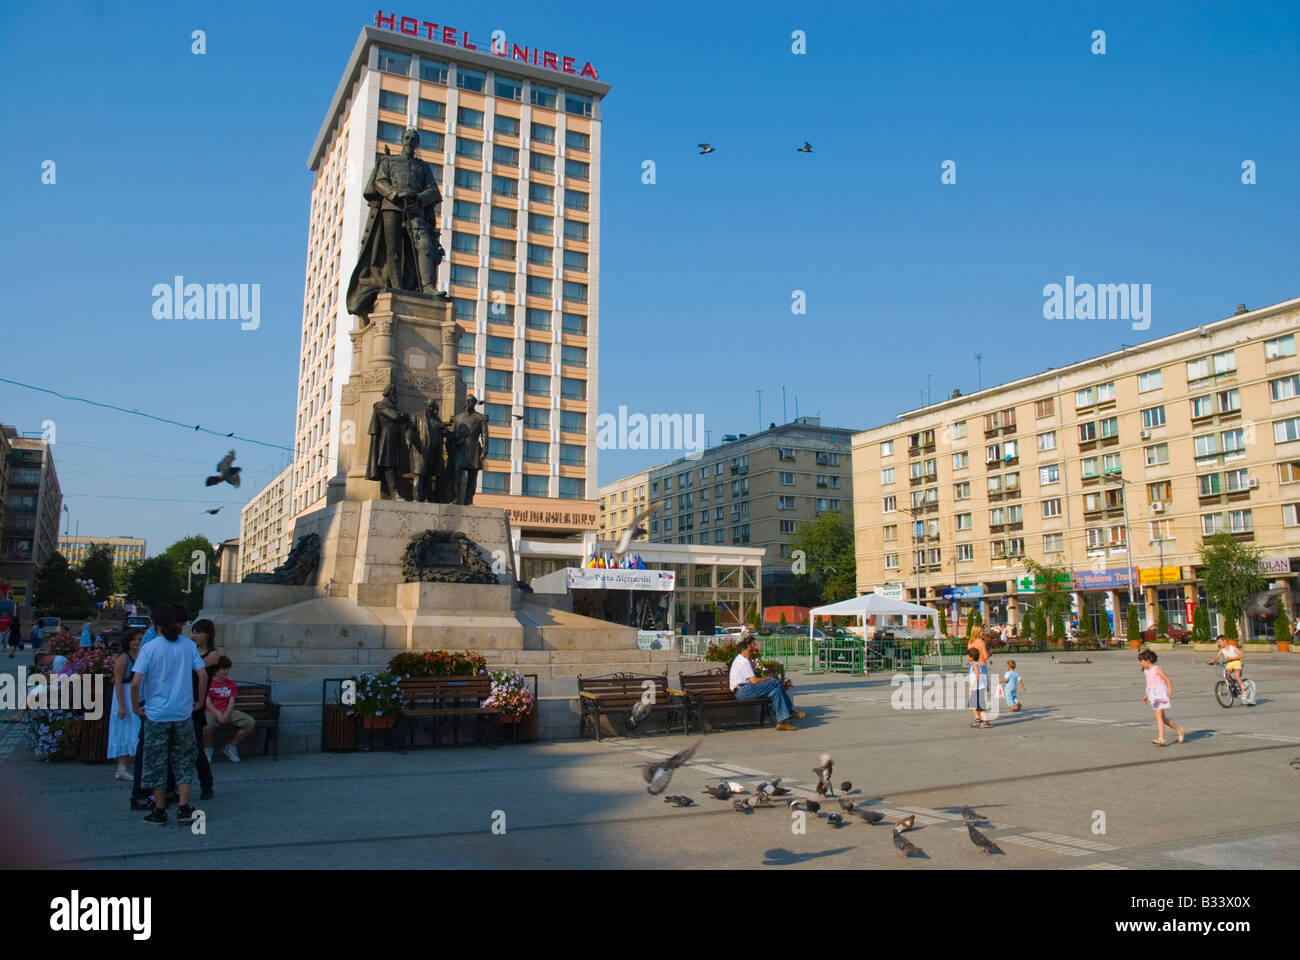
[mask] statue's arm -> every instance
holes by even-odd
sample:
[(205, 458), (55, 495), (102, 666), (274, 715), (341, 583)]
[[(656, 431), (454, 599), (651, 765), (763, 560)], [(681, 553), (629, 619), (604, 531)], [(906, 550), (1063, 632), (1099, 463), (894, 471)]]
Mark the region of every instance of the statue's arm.
[(385, 198), (389, 200), (396, 200), (396, 191), (389, 178), (389, 174), (390, 164), (380, 161), (376, 168), (374, 182), (376, 191)]

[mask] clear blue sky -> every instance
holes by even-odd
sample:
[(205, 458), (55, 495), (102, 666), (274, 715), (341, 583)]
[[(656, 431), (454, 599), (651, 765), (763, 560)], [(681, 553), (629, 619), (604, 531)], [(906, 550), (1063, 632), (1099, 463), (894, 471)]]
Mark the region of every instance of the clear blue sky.
[[(600, 410), (702, 413), (713, 438), (758, 428), (757, 390), (763, 390), (763, 425), (795, 410), (847, 428), (877, 425), (918, 404), (930, 373), (934, 399), (975, 388), (978, 351), (985, 386), (1229, 315), (1239, 301), (1255, 307), (1300, 295), (1294, 213), (1299, 207), (1300, 7), (1292, 3), (968, 3), (785, 4), (555, 4), (365, 3), (9, 3), (0, 8), (0, 58), (7, 84), (0, 110), (0, 267), (5, 301), (2, 375), (290, 447), (292, 440), (311, 177), (305, 160), (360, 28), (382, 9), (457, 26), (486, 43), (492, 31), (592, 62), (613, 88), (604, 105)], [(226, 441), (0, 384), (0, 419), (28, 432), (54, 420), (58, 474), (81, 534), (146, 536), (152, 553), (195, 531), (219, 540), (238, 534), (238, 507), (285, 463), (283, 451), (240, 442), (245, 487), (209, 495), (200, 481), (228, 448)], [(1124, 321), (1044, 322), (1042, 288), (1070, 274), (1082, 281), (1151, 283), (1154, 323), (1141, 334)], [(198, 282), (259, 282), (262, 328), (242, 332), (237, 322), (154, 320), (150, 288), (179, 274)], [(602, 483), (671, 456), (601, 451)], [(190, 54), (190, 32), (207, 31), (207, 55)], [(942, 161), (957, 162), (957, 185), (940, 185)], [(792, 30), (807, 31), (807, 55), (791, 54)], [(1090, 54), (1092, 30), (1106, 30), (1107, 54)], [(791, 315), (793, 290), (807, 292), (807, 315)], [(41, 185), (42, 161), (57, 162), (57, 184)], [(1257, 163), (1257, 185), (1240, 183), (1242, 161)], [(642, 161), (656, 161), (657, 184), (641, 183)], [(698, 141), (716, 144), (715, 155), (697, 156)]]

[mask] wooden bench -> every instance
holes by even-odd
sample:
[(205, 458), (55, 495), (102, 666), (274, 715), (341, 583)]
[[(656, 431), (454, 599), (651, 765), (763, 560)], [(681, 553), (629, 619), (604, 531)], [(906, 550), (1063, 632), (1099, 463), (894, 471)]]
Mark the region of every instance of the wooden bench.
[[(236, 681), (237, 694), (233, 708), (252, 716), (255, 722), (253, 730), (264, 730), (263, 756), (273, 748), (273, 760), (278, 761), (278, 731), (281, 705), (272, 700), (270, 684)], [(218, 734), (233, 733), (237, 728), (231, 723), (216, 725), (212, 736), (214, 749), (218, 747)]]
[[(438, 743), (436, 723), (440, 718), (475, 717), (475, 742), (487, 744), (487, 736), (482, 729), (482, 717), (499, 717), (498, 708), (479, 705), (491, 694), (491, 678), (487, 676), (467, 677), (422, 677), (399, 680), (398, 686), (407, 704), (399, 711), (398, 726), (398, 743), (413, 744), (415, 721), (430, 720), (431, 746)], [(459, 723), (452, 722), (453, 745), (459, 744)]]
[(724, 709), (735, 710), (751, 709), (756, 713), (759, 725), (763, 725), (765, 716), (771, 708), (770, 702), (765, 698), (738, 700), (730, 688), (728, 666), (692, 674), (680, 674), (680, 689), (673, 692), (682, 698), (687, 706), (688, 716), (696, 718), (701, 732), (705, 732), (704, 714)]
[(665, 718), (664, 729), (670, 729), (680, 715), (683, 733), (687, 732), (685, 705), (673, 699), (673, 692), (669, 689), (666, 675), (638, 675), (626, 673), (615, 673), (598, 677), (586, 678), (578, 675), (579, 699), (581, 709), (580, 732), (592, 727), (598, 742), (601, 736), (601, 718), (608, 713), (611, 726), (616, 733), (621, 733), (625, 722), (650, 688), (646, 682), (652, 683), (653, 693), (649, 713), (638, 729), (657, 714)]

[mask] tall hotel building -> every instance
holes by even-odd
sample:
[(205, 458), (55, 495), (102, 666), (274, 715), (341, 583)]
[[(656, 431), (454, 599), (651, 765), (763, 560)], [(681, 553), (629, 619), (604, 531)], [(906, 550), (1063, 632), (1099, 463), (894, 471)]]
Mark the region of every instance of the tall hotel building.
[(1131, 590), (1143, 626), (1154, 623), (1162, 606), (1170, 624), (1186, 624), (1188, 605), (1205, 603), (1199, 568), (1203, 538), (1222, 531), (1261, 550), (1261, 572), (1271, 587), (1286, 588), (1285, 609), (1294, 611), (1300, 559), (1300, 367), (1296, 355), (1300, 300), (1292, 300), (1226, 319), (902, 414), (896, 422), (857, 434), (852, 441), (858, 591), (887, 587), (923, 604), (983, 608), (986, 623), (1018, 623), (1038, 587), (1021, 562), (1024, 557), (1071, 567), (1078, 608), (1099, 630), (1102, 616), (1123, 625)]
[(509, 42), (493, 50), (489, 37), (381, 12), (374, 25), (363, 28), (309, 157), (313, 174), (295, 445), (289, 502), (289, 519), (325, 506), (327, 485), (338, 472), (340, 391), (351, 373), (350, 331), (356, 321), (346, 312), (345, 295), (369, 213), (362, 192), (379, 155), (399, 152), (402, 130), (411, 125), (420, 131), (419, 156), (430, 164), (442, 187), (441, 241), (449, 256), (440, 268), (440, 285), (453, 299), (460, 332), (458, 360), (468, 391), (484, 402), (490, 438), (475, 504), (506, 507), (514, 524), (532, 536), (571, 537), (597, 528), (595, 426), (597, 379), (601, 101), (609, 88), (583, 60)]

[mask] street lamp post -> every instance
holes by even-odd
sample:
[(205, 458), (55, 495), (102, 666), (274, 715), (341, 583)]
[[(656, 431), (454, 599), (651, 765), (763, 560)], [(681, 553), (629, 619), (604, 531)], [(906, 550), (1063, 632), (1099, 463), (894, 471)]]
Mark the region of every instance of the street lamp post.
[(1125, 543), (1128, 571), (1130, 605), (1135, 602), (1134, 582), (1135, 578), (1135, 568), (1133, 564), (1129, 517), (1127, 506), (1126, 486), (1131, 485), (1126, 479), (1119, 475), (1108, 479), (1108, 483), (1117, 481), (1120, 485), (1125, 531)]

